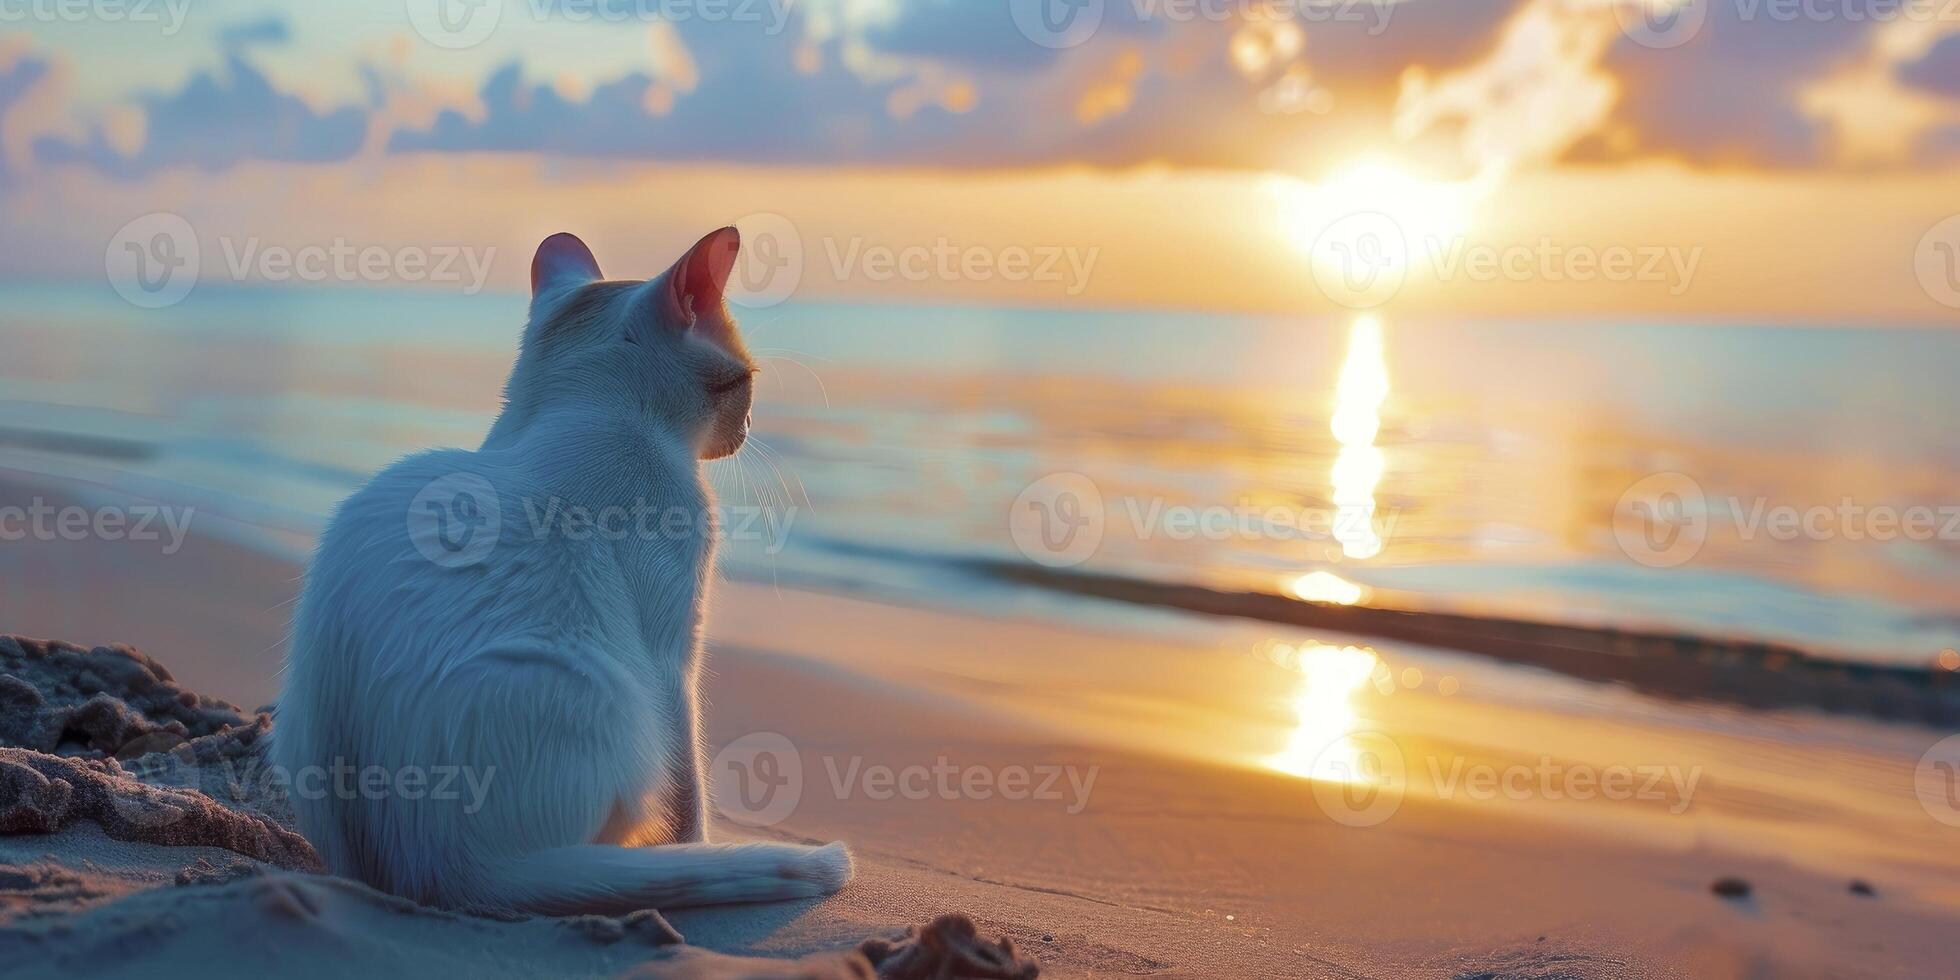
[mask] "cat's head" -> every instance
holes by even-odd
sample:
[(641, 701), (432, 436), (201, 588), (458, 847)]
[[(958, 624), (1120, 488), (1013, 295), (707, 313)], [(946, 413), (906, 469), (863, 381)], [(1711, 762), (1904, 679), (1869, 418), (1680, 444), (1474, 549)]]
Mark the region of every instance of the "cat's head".
[(662, 275), (643, 281), (604, 280), (589, 248), (574, 235), (559, 232), (540, 244), (532, 265), (533, 308), (519, 363), (512, 376), (507, 409), (534, 415), (561, 404), (634, 416), (682, 440), (700, 459), (716, 459), (735, 453), (747, 436), (756, 368), (724, 303), (724, 292), (739, 251), (740, 235), (728, 226), (705, 236)]

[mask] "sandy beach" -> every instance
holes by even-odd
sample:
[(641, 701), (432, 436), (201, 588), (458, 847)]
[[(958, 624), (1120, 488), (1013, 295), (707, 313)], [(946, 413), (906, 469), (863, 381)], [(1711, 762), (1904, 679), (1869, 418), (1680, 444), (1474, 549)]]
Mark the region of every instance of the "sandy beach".
[[(728, 760), (754, 762), (759, 751), (794, 768), (768, 802), (717, 782), (717, 837), (849, 842), (859, 875), (843, 893), (824, 901), (675, 911), (667, 918), (692, 950), (777, 959), (835, 953), (945, 913), (969, 914), (983, 936), (1009, 939), (1045, 976), (1933, 976), (1945, 967), (1941, 938), (1960, 915), (1944, 828), (1912, 795), (1913, 764), (1924, 737), (1851, 719), (1800, 718), (1813, 745), (1774, 746), (1758, 736), (1800, 720), (1706, 705), (1664, 703), (1549, 675), (1529, 703), (1509, 694), (1474, 657), (1386, 646), (1392, 697), (1368, 688), (1349, 727), (1393, 735), (1402, 775), (1370, 788), (1301, 779), (1284, 758), (1301, 720), (1287, 717), (1296, 674), (1273, 652), (1270, 625), (1166, 612), (1132, 616), (1129, 627), (1061, 625), (1039, 616), (992, 618), (738, 581), (721, 586), (711, 627), (710, 742)], [(353, 883), (334, 884), (211, 847), (167, 847), (109, 839), (83, 822), (55, 834), (0, 837), (8, 868), (0, 946), (120, 921), (134, 931), (68, 953), (109, 975), (146, 973), (159, 957), (225, 956), (240, 965), (303, 972), (307, 958), (330, 951), (388, 972), (414, 965), (607, 976), (674, 953), (595, 942), (543, 923), (491, 923), (415, 912), (436, 926), (416, 929)], [(274, 693), (283, 592), (300, 571), (194, 534), (175, 554), (145, 556), (132, 542), (91, 555), (79, 571), (97, 595), (142, 597), (121, 612), (66, 618), (60, 604), (9, 592), (6, 630), (86, 644), (128, 642), (162, 661), (185, 687), (243, 705), (268, 701)], [(1622, 765), (1633, 773), (1627, 799), (1590, 796), (1564, 773)], [(247, 923), (293, 901), (309, 911), (272, 941)], [(257, 873), (213, 888), (186, 888), (177, 879), (244, 863)], [(208, 630), (193, 597), (251, 597)], [(168, 943), (133, 938), (158, 914), (177, 924)], [(1473, 791), (1477, 771), (1520, 775), (1493, 795)]]
[(1960, 73), (1960, 3), (1635, 0), (0, 0), (0, 978), (250, 976), (754, 980), (1922, 978), (1960, 971)]

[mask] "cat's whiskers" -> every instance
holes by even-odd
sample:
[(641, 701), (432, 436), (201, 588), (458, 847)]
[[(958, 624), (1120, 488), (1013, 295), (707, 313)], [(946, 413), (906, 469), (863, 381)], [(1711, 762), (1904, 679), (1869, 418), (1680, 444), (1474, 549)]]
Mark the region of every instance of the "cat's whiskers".
[(757, 437), (751, 436), (750, 442), (754, 444), (757, 453), (765, 464), (769, 466), (775, 475), (789, 506), (795, 506), (797, 497), (800, 492), (803, 507), (815, 512), (806, 488), (791, 468), (790, 478), (796, 480), (796, 490), (792, 491), (784, 477), (781, 465), (790, 462), (781, 452)]
[[(830, 408), (830, 403), (827, 388), (820, 374), (809, 365), (797, 359), (797, 356), (808, 357), (818, 360), (828, 360), (819, 356), (786, 348), (757, 348), (753, 352), (761, 361), (783, 361), (800, 368), (809, 374), (818, 386), (825, 408)], [(781, 375), (777, 373), (776, 378), (780, 391), (782, 384)]]

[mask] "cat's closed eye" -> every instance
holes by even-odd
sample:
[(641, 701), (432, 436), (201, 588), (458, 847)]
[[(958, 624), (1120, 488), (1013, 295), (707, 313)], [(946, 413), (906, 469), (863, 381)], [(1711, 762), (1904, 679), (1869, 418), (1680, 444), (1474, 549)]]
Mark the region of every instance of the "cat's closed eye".
[(734, 390), (750, 379), (751, 373), (744, 373), (733, 375), (726, 378), (709, 384), (706, 389), (713, 394), (723, 394)]

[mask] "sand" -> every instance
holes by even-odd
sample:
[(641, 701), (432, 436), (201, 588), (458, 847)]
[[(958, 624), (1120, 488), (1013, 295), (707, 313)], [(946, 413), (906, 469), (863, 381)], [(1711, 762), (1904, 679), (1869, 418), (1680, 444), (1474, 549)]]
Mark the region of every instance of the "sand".
[[(27, 963), (29, 975), (172, 975), (213, 968), (298, 975), (446, 970), (480, 975), (835, 976), (870, 967), (859, 946), (953, 912), (970, 916), (980, 937), (1006, 939), (1048, 976), (1289, 977), (1597, 977), (1932, 976), (1948, 974), (1959, 903), (1953, 830), (1930, 819), (1912, 796), (1913, 762), (1937, 734), (1853, 720), (1642, 700), (1638, 695), (1418, 649), (1383, 651), (1398, 671), (1420, 664), (1425, 682), (1365, 698), (1369, 723), (1393, 732), (1411, 759), (1411, 778), (1390, 820), (1364, 826), (1334, 818), (1323, 787), (1260, 763), (1289, 723), (1290, 677), (1252, 653), (1271, 628), (1169, 612), (1129, 618), (1130, 628), (887, 604), (873, 599), (733, 583), (721, 589), (712, 626), (709, 733), (715, 747), (786, 743), (800, 764), (793, 807), (757, 812), (718, 787), (717, 839), (846, 840), (856, 851), (858, 879), (822, 901), (670, 911), (663, 919), (498, 922), (427, 910), (235, 849), (117, 837), (93, 819), (0, 838), (0, 963)], [(1500, 762), (1537, 760), (1543, 745), (1570, 759), (1680, 762), (1706, 770), (1692, 799), (1621, 803), (1443, 799), (1416, 774), (1418, 757)], [(0, 629), (50, 633), (83, 643), (131, 642), (165, 663), (188, 689), (244, 705), (270, 699), (277, 665), (276, 597), (270, 597), (264, 628), (231, 617), (224, 644), (199, 642), (195, 616), (156, 629), (175, 649), (163, 654), (117, 614), (82, 622), (0, 597)], [(145, 617), (164, 617), (175, 594), (258, 594), (297, 575), (208, 540), (167, 559), (115, 555), (92, 568), (89, 588), (106, 597), (145, 591)], [(1015, 770), (1060, 772), (1051, 795), (1005, 792)], [(1450, 697), (1434, 690), (1442, 672), (1462, 684)], [(1747, 894), (1716, 894), (1722, 879), (1745, 882)]]
[(625, 973), (648, 980), (676, 977), (932, 978), (951, 975), (1030, 980), (1039, 969), (1010, 944), (983, 937), (964, 916), (942, 916), (913, 929), (859, 929), (860, 941), (786, 960), (728, 956), (692, 945), (655, 909), (624, 916), (495, 919), (427, 908), (329, 874), (311, 846), (292, 827), (290, 809), (266, 771), (262, 750), (274, 721), (266, 712), (247, 719), (234, 705), (181, 688), (162, 665), (128, 646), (87, 648), (0, 634), (0, 692), (7, 700), (0, 744), (0, 957), (12, 976), (197, 975), (219, 962), (288, 976), (460, 969), (471, 975), (609, 975)]

